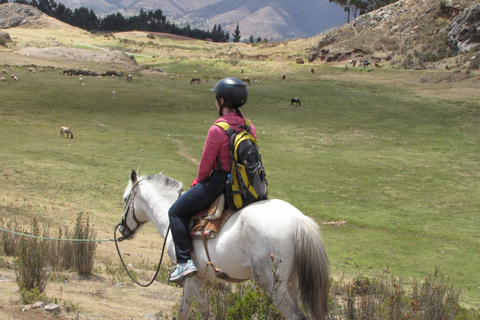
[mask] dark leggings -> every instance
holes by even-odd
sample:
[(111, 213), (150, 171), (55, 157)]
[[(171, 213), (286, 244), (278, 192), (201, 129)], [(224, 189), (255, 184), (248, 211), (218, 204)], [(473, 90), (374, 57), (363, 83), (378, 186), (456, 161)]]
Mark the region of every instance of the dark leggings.
[(225, 187), (226, 181), (222, 172), (214, 172), (209, 179), (203, 181), (197, 184), (183, 194), (169, 209), (169, 218), (171, 230), (175, 248), (177, 263), (184, 263), (191, 259), (191, 239), (188, 224), (189, 218), (204, 209), (208, 208), (213, 201), (221, 194), (225, 192)]

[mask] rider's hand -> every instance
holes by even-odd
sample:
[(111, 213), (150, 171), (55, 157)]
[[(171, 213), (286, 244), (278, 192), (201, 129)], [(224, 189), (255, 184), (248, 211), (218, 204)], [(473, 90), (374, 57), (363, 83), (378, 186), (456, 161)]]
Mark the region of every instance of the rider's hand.
[(195, 186), (197, 183), (197, 179), (195, 178), (192, 182), (190, 186), (191, 187)]

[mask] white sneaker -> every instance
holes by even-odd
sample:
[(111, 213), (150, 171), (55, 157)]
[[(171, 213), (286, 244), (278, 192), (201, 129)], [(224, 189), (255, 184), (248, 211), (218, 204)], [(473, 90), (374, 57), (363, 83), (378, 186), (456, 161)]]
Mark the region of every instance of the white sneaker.
[(170, 275), (168, 279), (169, 282), (180, 282), (185, 278), (191, 277), (197, 275), (198, 271), (193, 260), (189, 260), (185, 263), (178, 263), (174, 271)]

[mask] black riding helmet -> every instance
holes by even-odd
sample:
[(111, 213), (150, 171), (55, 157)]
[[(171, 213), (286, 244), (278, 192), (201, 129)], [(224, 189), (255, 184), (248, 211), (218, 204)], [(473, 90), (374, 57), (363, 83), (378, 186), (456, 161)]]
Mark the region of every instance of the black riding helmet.
[(245, 84), (239, 79), (232, 77), (228, 77), (221, 80), (216, 84), (214, 88), (209, 90), (216, 92), (217, 98), (221, 97), (224, 99), (224, 103), (220, 108), (227, 107), (239, 108), (247, 102), (247, 88)]

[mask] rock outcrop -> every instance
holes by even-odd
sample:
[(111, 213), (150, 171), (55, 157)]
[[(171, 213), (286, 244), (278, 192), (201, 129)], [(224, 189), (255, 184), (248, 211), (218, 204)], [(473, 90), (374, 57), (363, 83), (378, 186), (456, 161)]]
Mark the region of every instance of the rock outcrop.
[(13, 3), (6, 3), (0, 5), (0, 29), (9, 28), (21, 26), (27, 23), (27, 22), (35, 20), (42, 16), (42, 12), (36, 8), (32, 6), (28, 5)]
[(446, 30), (447, 32), (447, 45), (454, 50), (460, 53), (469, 52), (472, 47), (480, 43), (480, 4), (476, 4), (458, 14)]
[(356, 58), (370, 59), (380, 62), (390, 61), (397, 66), (411, 69), (420, 68), (435, 68), (434, 63), (440, 61), (445, 58), (474, 51), (479, 51), (475, 46), (480, 47), (480, 2), (473, 0), (446, 0), (442, 1), (430, 0), (415, 1), (407, 0), (401, 0), (360, 16), (348, 24), (330, 31), (323, 36), (308, 57), (309, 62), (319, 59), (327, 63), (336, 63)]

